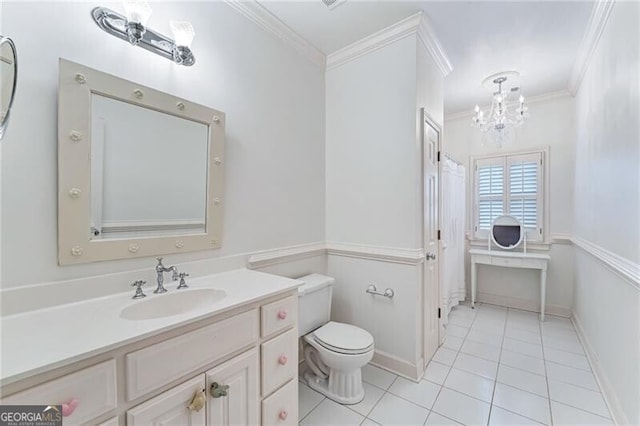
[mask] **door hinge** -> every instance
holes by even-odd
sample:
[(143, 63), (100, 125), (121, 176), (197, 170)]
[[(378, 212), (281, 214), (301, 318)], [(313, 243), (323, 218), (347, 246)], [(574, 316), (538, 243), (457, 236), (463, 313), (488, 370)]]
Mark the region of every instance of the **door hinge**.
[(439, 162), (441, 157), (441, 153), (439, 150), (437, 153), (437, 161)]
[(441, 308), (438, 308), (438, 318), (441, 318)]
[(441, 230), (438, 230), (437, 233), (437, 239), (440, 240), (441, 238)]

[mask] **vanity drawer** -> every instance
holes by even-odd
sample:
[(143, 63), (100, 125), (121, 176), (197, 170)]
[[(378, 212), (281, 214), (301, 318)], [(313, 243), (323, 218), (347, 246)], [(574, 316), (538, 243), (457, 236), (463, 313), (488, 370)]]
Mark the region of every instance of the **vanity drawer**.
[(522, 260), (521, 258), (503, 257), (497, 257), (493, 256), (491, 264), (493, 265), (500, 266), (514, 267), (518, 267), (522, 266)]
[(298, 380), (293, 380), (262, 402), (262, 425), (295, 426), (298, 424)]
[(285, 383), (296, 376), (298, 365), (298, 339), (297, 330), (295, 328), (287, 332), (262, 344), (261, 349), (262, 395), (266, 396)]
[(163, 386), (213, 362), (235, 351), (243, 348), (257, 341), (259, 337), (258, 324), (258, 313), (255, 309), (188, 333), (145, 348), (126, 355), (127, 387), (127, 397), (130, 401)]
[(262, 322), (261, 329), (263, 337), (267, 336), (291, 326), (297, 322), (298, 308), (298, 296), (291, 296), (262, 306), (261, 311), (261, 316)]
[(96, 365), (45, 383), (2, 399), (0, 405), (59, 405), (70, 402), (75, 399), (77, 403), (75, 410), (63, 420), (65, 425), (84, 424), (116, 408), (117, 401), (116, 386), (116, 365), (114, 359)]

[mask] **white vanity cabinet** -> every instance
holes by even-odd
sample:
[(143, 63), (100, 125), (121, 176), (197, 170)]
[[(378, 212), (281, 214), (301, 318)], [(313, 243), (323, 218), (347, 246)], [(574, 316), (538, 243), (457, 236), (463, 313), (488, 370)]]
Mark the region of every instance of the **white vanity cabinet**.
[[(264, 297), (205, 319), (201, 319), (158, 335), (142, 339), (93, 357), (2, 387), (1, 404), (57, 404), (76, 399), (78, 403), (74, 414), (64, 419), (65, 425), (84, 424), (103, 424), (112, 426), (173, 425), (250, 426), (262, 424), (283, 426), (297, 424), (297, 369), (298, 365), (297, 288)], [(201, 399), (201, 407), (189, 407), (197, 394)], [(214, 384), (227, 392), (211, 393)]]

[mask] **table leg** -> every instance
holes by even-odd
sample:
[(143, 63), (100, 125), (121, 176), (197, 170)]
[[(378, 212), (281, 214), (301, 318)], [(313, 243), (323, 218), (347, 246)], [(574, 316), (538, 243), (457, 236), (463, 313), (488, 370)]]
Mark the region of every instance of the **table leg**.
[(544, 320), (545, 315), (546, 295), (546, 280), (547, 270), (545, 269), (541, 269), (540, 283), (541, 287), (541, 314), (540, 318), (542, 323)]
[(475, 309), (476, 293), (476, 289), (477, 285), (476, 278), (476, 264), (472, 259), (471, 266), (471, 307)]

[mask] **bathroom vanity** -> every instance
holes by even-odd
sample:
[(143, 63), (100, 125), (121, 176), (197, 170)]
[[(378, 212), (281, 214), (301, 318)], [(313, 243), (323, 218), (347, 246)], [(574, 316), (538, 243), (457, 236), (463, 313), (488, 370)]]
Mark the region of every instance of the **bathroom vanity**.
[[(2, 318), (1, 404), (63, 405), (64, 424), (143, 425), (154, 423), (204, 425), (296, 425), (298, 401), (298, 301), (297, 288), (302, 282), (259, 272), (242, 269), (190, 280), (188, 289), (177, 290), (171, 285), (167, 293), (132, 301), (133, 291), (116, 295), (38, 310)], [(162, 313), (169, 306), (174, 308), (168, 317)]]

